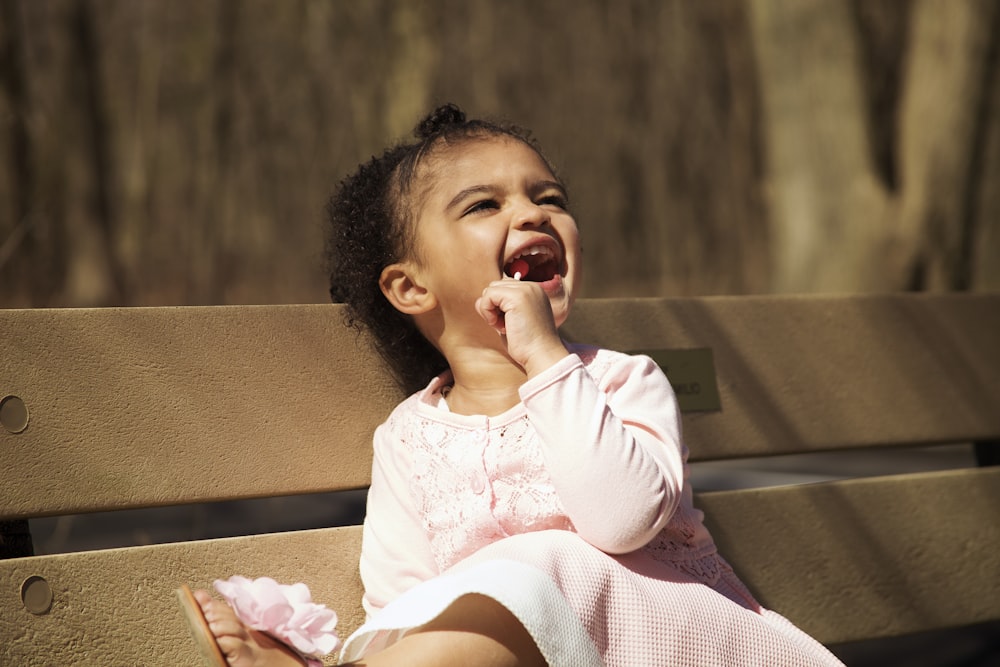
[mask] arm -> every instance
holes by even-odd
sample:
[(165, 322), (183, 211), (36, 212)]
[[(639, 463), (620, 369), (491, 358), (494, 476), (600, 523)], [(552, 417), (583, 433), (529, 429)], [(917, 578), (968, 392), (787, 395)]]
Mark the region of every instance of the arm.
[(576, 354), (564, 358), (524, 384), (519, 392), (541, 441), (547, 468), (562, 502), (581, 537), (607, 553), (625, 553), (644, 546), (664, 527), (680, 502), (684, 479), (679, 413), (673, 391), (661, 370), (647, 357), (621, 355), (597, 385)]
[(409, 588), (438, 574), (438, 569), (427, 538), (409, 493), (409, 484), (411, 461), (408, 451), (394, 435), (388, 421), (375, 431), (372, 482), (368, 496), (360, 563), (360, 572), (365, 590), (363, 606), (369, 617)]

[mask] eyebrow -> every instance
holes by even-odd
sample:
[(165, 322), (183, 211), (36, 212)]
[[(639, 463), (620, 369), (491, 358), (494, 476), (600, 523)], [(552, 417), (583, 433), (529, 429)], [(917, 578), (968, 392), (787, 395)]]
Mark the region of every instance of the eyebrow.
[(559, 181), (551, 180), (543, 180), (535, 183), (529, 188), (534, 195), (549, 189), (556, 189), (564, 199), (568, 201), (568, 193), (565, 187)]
[[(496, 192), (497, 188), (489, 185), (476, 185), (459, 191), (446, 205), (445, 210), (448, 211), (459, 205), (462, 201), (470, 197), (481, 194), (492, 194)], [(564, 186), (557, 181), (551, 180), (542, 180), (531, 184), (528, 189), (533, 195), (548, 189), (556, 189), (564, 199), (568, 199), (568, 195)]]
[(462, 190), (455, 195), (448, 203), (445, 208), (446, 212), (455, 207), (465, 199), (478, 194), (490, 194), (495, 192), (495, 188), (487, 185), (477, 185)]

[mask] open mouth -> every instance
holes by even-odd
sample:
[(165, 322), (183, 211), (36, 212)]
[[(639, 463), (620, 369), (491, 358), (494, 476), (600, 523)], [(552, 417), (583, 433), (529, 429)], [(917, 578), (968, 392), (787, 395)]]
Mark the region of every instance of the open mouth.
[(559, 274), (559, 266), (557, 258), (552, 248), (540, 245), (534, 245), (523, 249), (510, 259), (504, 267), (505, 275), (518, 280), (534, 282), (548, 282)]

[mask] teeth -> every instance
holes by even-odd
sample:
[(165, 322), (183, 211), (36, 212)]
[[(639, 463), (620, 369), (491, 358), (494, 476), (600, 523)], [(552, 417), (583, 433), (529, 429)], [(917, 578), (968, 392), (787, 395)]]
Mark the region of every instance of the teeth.
[(526, 256), (534, 256), (538, 255), (553, 256), (553, 253), (551, 249), (545, 246), (535, 245), (537, 246), (531, 246), (519, 252), (513, 259), (515, 259)]

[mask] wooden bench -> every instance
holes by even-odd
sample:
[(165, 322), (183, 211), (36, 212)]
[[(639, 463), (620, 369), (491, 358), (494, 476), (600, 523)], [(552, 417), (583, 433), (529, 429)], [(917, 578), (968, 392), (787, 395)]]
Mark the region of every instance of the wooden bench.
[[(17, 528), (35, 517), (364, 488), (369, 482), (370, 434), (400, 397), (362, 338), (343, 326), (339, 305), (0, 311), (0, 511), (8, 557), (26, 546)], [(939, 443), (979, 443), (983, 455), (1000, 439), (1000, 295), (951, 294), (856, 297), (772, 297), (581, 300), (565, 330), (571, 338), (624, 350), (675, 351), (664, 357), (682, 398), (696, 400), (683, 422), (692, 462)], [(827, 644), (885, 637), (1000, 619), (1000, 466), (698, 494), (722, 551), (763, 601)], [(339, 611), (344, 636), (362, 621), (357, 563), (361, 531), (345, 527), (0, 560), (0, 665), (195, 665), (198, 657), (172, 593), (180, 582), (205, 587), (216, 577), (238, 574), (308, 582), (316, 599)]]

